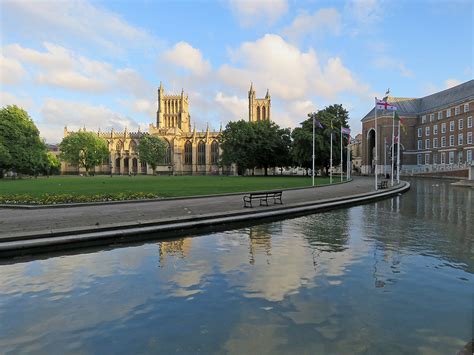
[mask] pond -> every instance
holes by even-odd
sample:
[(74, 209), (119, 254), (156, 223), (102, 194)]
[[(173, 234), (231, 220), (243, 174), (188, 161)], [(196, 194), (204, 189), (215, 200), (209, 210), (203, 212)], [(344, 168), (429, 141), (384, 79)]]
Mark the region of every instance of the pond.
[(63, 354), (67, 352), (128, 354), (137, 353), (340, 354), (455, 354), (471, 339), (473, 332), (474, 262), (473, 189), (453, 187), (446, 181), (413, 178), (411, 190), (403, 195), (375, 203), (222, 232), (77, 254), (0, 265), (0, 347), (2, 353), (34, 353)]

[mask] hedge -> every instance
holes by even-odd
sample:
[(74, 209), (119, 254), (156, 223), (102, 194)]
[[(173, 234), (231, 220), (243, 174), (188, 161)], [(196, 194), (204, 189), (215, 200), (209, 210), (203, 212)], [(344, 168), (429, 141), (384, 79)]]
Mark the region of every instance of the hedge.
[(0, 204), (23, 204), (40, 205), (57, 204), (78, 203), (93, 202), (116, 201), (131, 200), (152, 199), (160, 197), (157, 194), (140, 192), (122, 192), (118, 193), (103, 194), (87, 195), (59, 194), (44, 194), (39, 196), (35, 196), (28, 194), (18, 194), (0, 195)]

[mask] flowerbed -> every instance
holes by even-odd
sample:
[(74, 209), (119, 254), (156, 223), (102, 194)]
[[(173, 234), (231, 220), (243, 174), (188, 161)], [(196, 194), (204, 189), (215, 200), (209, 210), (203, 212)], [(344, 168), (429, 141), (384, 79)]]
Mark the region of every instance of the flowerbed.
[(96, 202), (113, 201), (135, 200), (159, 198), (159, 196), (154, 193), (132, 192), (122, 192), (118, 193), (99, 194), (91, 195), (58, 194), (45, 194), (38, 196), (27, 194), (16, 194), (0, 195), (0, 204), (21, 204), (42, 205), (76, 203)]

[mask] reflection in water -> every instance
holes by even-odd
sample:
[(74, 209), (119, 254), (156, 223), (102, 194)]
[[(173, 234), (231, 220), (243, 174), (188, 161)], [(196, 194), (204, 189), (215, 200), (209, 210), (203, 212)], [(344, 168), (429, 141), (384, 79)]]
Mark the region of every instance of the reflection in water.
[(472, 336), (473, 261), (472, 190), (455, 188), (443, 181), (413, 179), (411, 191), (401, 196), (371, 204), (197, 237), (171, 240), (137, 246), (0, 266), (0, 348), (3, 353), (61, 353), (70, 352), (93, 353), (244, 353), (273, 354), (296, 353), (327, 354), (366, 353), (375, 354), (406, 353), (437, 354), (456, 353)]

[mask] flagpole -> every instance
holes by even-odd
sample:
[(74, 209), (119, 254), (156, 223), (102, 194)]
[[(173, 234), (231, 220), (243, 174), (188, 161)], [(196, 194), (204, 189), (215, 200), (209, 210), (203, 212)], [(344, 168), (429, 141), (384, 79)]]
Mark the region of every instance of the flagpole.
[(350, 163), (350, 145), (349, 140), (350, 142), (350, 137), (348, 138), (347, 153), (347, 160), (346, 167), (347, 165), (346, 172), (346, 180), (348, 181), (350, 177), (350, 172), (351, 168)]
[(312, 157), (312, 185), (314, 188), (315, 184), (315, 118), (313, 113), (312, 117), (313, 125), (313, 136)]
[(343, 180), (343, 148), (342, 131), (342, 127), (341, 125), (340, 140), (340, 156), (341, 160), (340, 165), (341, 172), (340, 173), (340, 182), (344, 181)]
[(375, 141), (375, 183), (375, 190), (379, 189), (378, 188), (377, 177), (377, 168), (378, 156), (377, 152), (378, 148), (377, 139), (378, 141), (377, 130), (377, 98), (375, 98), (375, 137), (374, 135)]
[(400, 120), (398, 120), (398, 132), (397, 149), (397, 184), (401, 183), (400, 182), (400, 143), (401, 145), (400, 138)]
[(391, 142), (392, 140), (391, 155), (391, 186), (395, 185), (394, 184), (394, 176), (393, 178), (394, 172), (394, 164), (395, 160), (394, 153), (394, 146), (395, 128), (395, 112), (394, 110), (392, 117), (392, 137)]
[(330, 140), (331, 138), (330, 147), (330, 184), (332, 184), (332, 147), (333, 143), (332, 145), (333, 138), (332, 125), (332, 121), (331, 124), (331, 133)]

